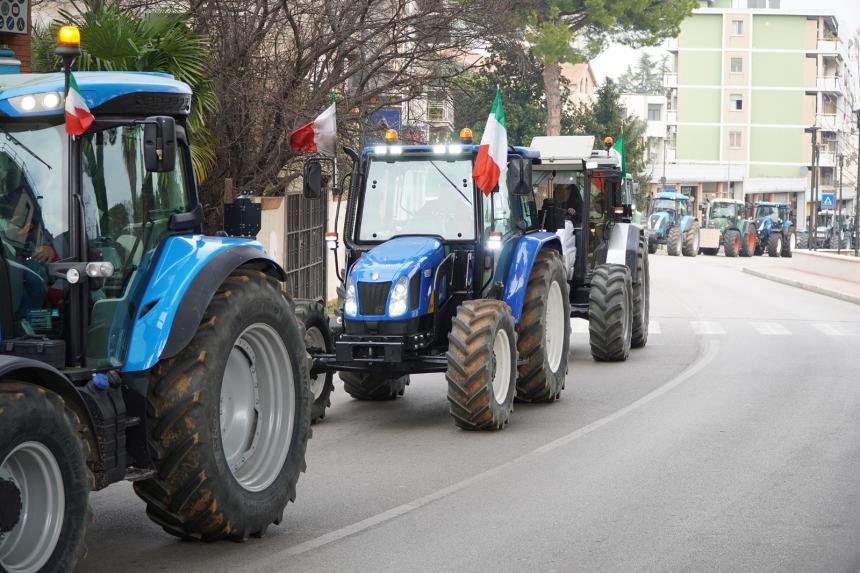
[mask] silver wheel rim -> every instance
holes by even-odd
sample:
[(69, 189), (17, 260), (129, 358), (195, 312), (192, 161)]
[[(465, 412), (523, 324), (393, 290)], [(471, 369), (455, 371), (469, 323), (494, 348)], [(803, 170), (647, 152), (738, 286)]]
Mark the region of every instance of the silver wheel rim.
[(694, 239), (693, 252), (696, 253), (698, 252), (699, 248), (700, 241), (700, 237), (698, 231), (695, 229), (693, 230), (694, 234)]
[(551, 371), (555, 373), (558, 369), (562, 358), (563, 345), (565, 330), (565, 321), (569, 319), (564, 315), (563, 311), (564, 307), (561, 289), (557, 281), (552, 281), (549, 291), (546, 306), (545, 329), (545, 343), (546, 347), (547, 361)]
[(225, 458), (235, 479), (245, 490), (253, 492), (262, 491), (272, 484), (280, 474), (289, 452), (295, 417), (295, 383), (291, 361), (284, 343), (277, 331), (267, 324), (257, 323), (250, 326), (238, 337), (229, 355), (222, 382), (220, 402), (220, 423), (222, 447)]
[[(326, 347), (325, 338), (321, 330), (316, 327), (311, 327), (306, 330), (305, 337), (306, 348), (315, 348), (325, 351)], [(325, 375), (318, 374), (311, 378), (311, 389), (314, 401), (320, 398), (324, 390), (326, 379)]]
[(506, 401), (510, 385), (511, 371), (511, 354), (509, 337), (505, 331), (500, 329), (496, 334), (493, 345), (493, 361), (495, 366), (492, 384), (493, 391), (496, 402), (501, 405)]
[(44, 444), (32, 440), (20, 444), (7, 455), (0, 466), (0, 478), (12, 481), (19, 490), (21, 498), (21, 512), (17, 525), (0, 540), (0, 564), (4, 570), (14, 573), (27, 573), (40, 571), (55, 550), (62, 528), (65, 511), (65, 491), (61, 472), (55, 456)]
[(793, 232), (791, 235), (790, 242), (790, 246), (791, 250), (795, 250), (796, 244), (796, 236)]

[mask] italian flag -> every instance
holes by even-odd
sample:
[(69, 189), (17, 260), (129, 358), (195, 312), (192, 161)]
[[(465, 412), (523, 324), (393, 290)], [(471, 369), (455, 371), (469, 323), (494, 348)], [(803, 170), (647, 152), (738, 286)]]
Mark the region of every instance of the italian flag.
[(69, 82), (69, 88), (65, 100), (65, 129), (68, 134), (76, 136), (82, 135), (90, 126), (93, 122), (94, 118), (81, 94), (78, 86), (73, 74), (70, 73)]
[(291, 133), (289, 139), (290, 146), (295, 151), (299, 152), (320, 153), (330, 156), (335, 156), (336, 138), (336, 106), (333, 102), (329, 107), (312, 122), (301, 127)]
[(507, 136), (504, 112), (502, 106), (500, 92), (498, 88), (495, 97), (480, 144), (472, 175), (478, 188), (486, 195), (490, 195), (499, 182), (500, 178), (507, 167)]

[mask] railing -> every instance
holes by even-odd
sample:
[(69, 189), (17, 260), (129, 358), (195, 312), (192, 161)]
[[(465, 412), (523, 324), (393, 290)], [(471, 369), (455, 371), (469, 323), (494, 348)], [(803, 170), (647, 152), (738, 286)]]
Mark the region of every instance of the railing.
[(668, 51), (677, 51), (679, 46), (678, 42), (678, 38), (667, 38), (664, 43), (664, 48)]
[(675, 110), (668, 110), (667, 113), (667, 117), (666, 122), (669, 124), (676, 124), (677, 122), (677, 111)]
[(817, 47), (818, 51), (825, 53), (829, 53), (837, 55), (839, 54), (839, 42), (836, 40), (819, 39), (817, 42)]
[(836, 76), (822, 76), (817, 78), (817, 88), (819, 91), (842, 92), (842, 88), (840, 82), (840, 78)]
[(453, 106), (446, 102), (428, 102), (427, 107), (427, 121), (436, 123), (439, 122), (453, 124), (454, 120), (454, 113)]
[(664, 75), (664, 87), (671, 88), (677, 87), (678, 83), (678, 73), (668, 73)]
[[(836, 163), (835, 154), (831, 152), (826, 151), (819, 152), (818, 163), (819, 167), (834, 167)], [(822, 181), (821, 185), (825, 185), (824, 181)]]
[(838, 125), (837, 114), (832, 114), (820, 113), (816, 115), (816, 126), (823, 130), (832, 131), (837, 131)]

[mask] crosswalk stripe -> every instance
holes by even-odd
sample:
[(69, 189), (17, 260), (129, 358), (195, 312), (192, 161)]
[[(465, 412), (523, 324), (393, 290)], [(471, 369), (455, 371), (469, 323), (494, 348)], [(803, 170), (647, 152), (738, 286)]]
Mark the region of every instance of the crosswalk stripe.
[(707, 321), (690, 321), (690, 324), (695, 334), (700, 335), (720, 335), (725, 334), (725, 331), (719, 322)]
[(751, 324), (758, 333), (764, 335), (790, 335), (791, 333), (788, 329), (778, 322), (751, 322)]
[(827, 336), (854, 336), (856, 334), (842, 327), (836, 325), (825, 323), (814, 323), (812, 326)]
[(661, 334), (661, 326), (659, 321), (653, 320), (649, 320), (648, 333), (651, 334)]

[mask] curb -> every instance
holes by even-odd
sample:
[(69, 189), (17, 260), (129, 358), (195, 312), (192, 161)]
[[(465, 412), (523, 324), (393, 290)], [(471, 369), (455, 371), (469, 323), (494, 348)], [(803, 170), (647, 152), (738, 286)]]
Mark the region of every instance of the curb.
[(801, 289), (834, 298), (847, 302), (860, 305), (860, 297), (841, 292), (798, 281), (774, 275), (744, 267), (742, 272), (761, 278)]

